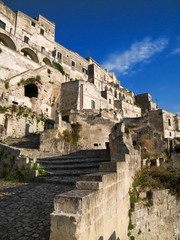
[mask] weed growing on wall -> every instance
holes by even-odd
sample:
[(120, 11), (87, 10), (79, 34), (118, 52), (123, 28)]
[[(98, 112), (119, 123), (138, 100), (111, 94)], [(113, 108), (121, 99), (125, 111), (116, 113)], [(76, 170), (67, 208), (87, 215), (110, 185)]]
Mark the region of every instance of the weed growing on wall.
[(66, 142), (70, 143), (72, 145), (77, 146), (78, 144), (78, 143), (80, 136), (80, 132), (82, 128), (82, 126), (78, 123), (75, 123), (71, 124), (71, 131), (67, 130), (63, 131), (63, 138), (65, 141)]
[(47, 176), (48, 174), (38, 163), (34, 163), (31, 168), (31, 170), (37, 170), (38, 172), (38, 176)]
[(53, 62), (52, 67), (56, 69), (62, 73), (64, 76), (65, 73), (63, 68), (59, 63), (55, 62)]
[(9, 89), (9, 82), (5, 82), (5, 88), (8, 89)]
[(82, 128), (82, 126), (78, 123), (73, 123), (72, 125), (71, 123), (72, 133), (72, 141), (74, 146), (77, 146), (78, 141), (80, 137), (80, 132)]
[(0, 113), (4, 114), (8, 109), (8, 108), (1, 106), (0, 107)]
[(30, 84), (36, 84), (34, 85), (42, 84), (40, 75), (38, 75), (35, 77), (29, 78), (25, 80), (26, 79), (21, 79), (20, 82), (17, 83), (18, 86), (22, 86), (20, 85), (24, 86)]

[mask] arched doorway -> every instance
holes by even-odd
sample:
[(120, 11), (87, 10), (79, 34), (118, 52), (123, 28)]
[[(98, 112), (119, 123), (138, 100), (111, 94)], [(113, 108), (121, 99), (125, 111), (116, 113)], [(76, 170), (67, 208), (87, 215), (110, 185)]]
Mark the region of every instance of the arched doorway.
[(52, 66), (51, 62), (48, 58), (44, 58), (43, 61), (46, 65), (51, 66)]
[(38, 96), (38, 87), (34, 84), (29, 84), (24, 87), (25, 91), (25, 96), (30, 98), (35, 97), (37, 98)]
[(28, 48), (24, 48), (20, 51), (24, 53), (24, 56), (28, 57), (34, 61), (38, 63), (39, 63), (39, 62), (38, 58), (36, 54), (32, 49)]
[(16, 51), (16, 47), (12, 39), (8, 36), (6, 34), (0, 33), (0, 43), (1, 43), (7, 47), (11, 49)]

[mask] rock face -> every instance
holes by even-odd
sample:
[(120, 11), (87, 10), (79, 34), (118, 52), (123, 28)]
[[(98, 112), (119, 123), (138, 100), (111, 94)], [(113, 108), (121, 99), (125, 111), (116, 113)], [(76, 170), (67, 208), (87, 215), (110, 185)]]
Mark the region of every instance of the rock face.
[(136, 203), (135, 210), (132, 215), (131, 220), (132, 218), (132, 224), (136, 227), (131, 231), (131, 235), (136, 239), (141, 240), (180, 240), (180, 201), (176, 197), (171, 195), (168, 190), (161, 190), (159, 191), (154, 191), (152, 197), (153, 202), (153, 206), (149, 207), (144, 206), (143, 202)]

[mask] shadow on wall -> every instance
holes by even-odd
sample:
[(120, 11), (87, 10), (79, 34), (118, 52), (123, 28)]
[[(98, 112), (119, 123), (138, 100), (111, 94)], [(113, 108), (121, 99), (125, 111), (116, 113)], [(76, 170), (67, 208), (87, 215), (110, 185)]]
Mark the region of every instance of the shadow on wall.
[[(118, 238), (120, 237), (116, 238), (116, 233), (115, 230), (108, 240), (120, 240), (120, 238)], [(104, 240), (103, 236), (102, 236), (97, 240)]]

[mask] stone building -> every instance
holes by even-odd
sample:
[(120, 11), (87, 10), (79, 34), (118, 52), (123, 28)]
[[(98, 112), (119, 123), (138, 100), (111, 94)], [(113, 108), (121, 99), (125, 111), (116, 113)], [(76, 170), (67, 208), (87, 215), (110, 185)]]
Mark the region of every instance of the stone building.
[(136, 96), (136, 103), (140, 105), (142, 108), (142, 112), (144, 112), (153, 111), (158, 109), (158, 105), (157, 107), (156, 103), (152, 102), (152, 98), (150, 94), (148, 93), (142, 93), (144, 94), (140, 94)]
[[(103, 119), (109, 119), (113, 124), (124, 118), (137, 118), (141, 117), (141, 112), (152, 111), (151, 115), (156, 114), (157, 106), (152, 102), (150, 94), (146, 93), (135, 96), (133, 92), (123, 88), (114, 73), (102, 68), (96, 61), (89, 56), (85, 58), (61, 45), (55, 41), (55, 24), (39, 14), (38, 17), (32, 18), (19, 11), (14, 12), (1, 1), (0, 2), (0, 96), (0, 105), (7, 108), (14, 105), (23, 108), (31, 109), (33, 113), (31, 121), (33, 123), (30, 128), (30, 132), (43, 131), (43, 128), (38, 128), (33, 117), (35, 114), (38, 119), (42, 116), (55, 122), (58, 129), (62, 128), (62, 120), (68, 122), (70, 118), (72, 122), (77, 121), (74, 117), (75, 112), (80, 122), (84, 123), (84, 112), (89, 113), (93, 112)], [(24, 135), (27, 123), (27, 113), (23, 123), (17, 125), (15, 116), (0, 113), (1, 126), (6, 128), (6, 134), (19, 136)], [(166, 136), (175, 137), (174, 129), (170, 131), (166, 130)], [(105, 146), (105, 141), (100, 140), (97, 146)], [(106, 142), (110, 130), (106, 132), (107, 136), (105, 136)], [(94, 142), (89, 145), (97, 144)], [(163, 122), (167, 121), (163, 118)]]

